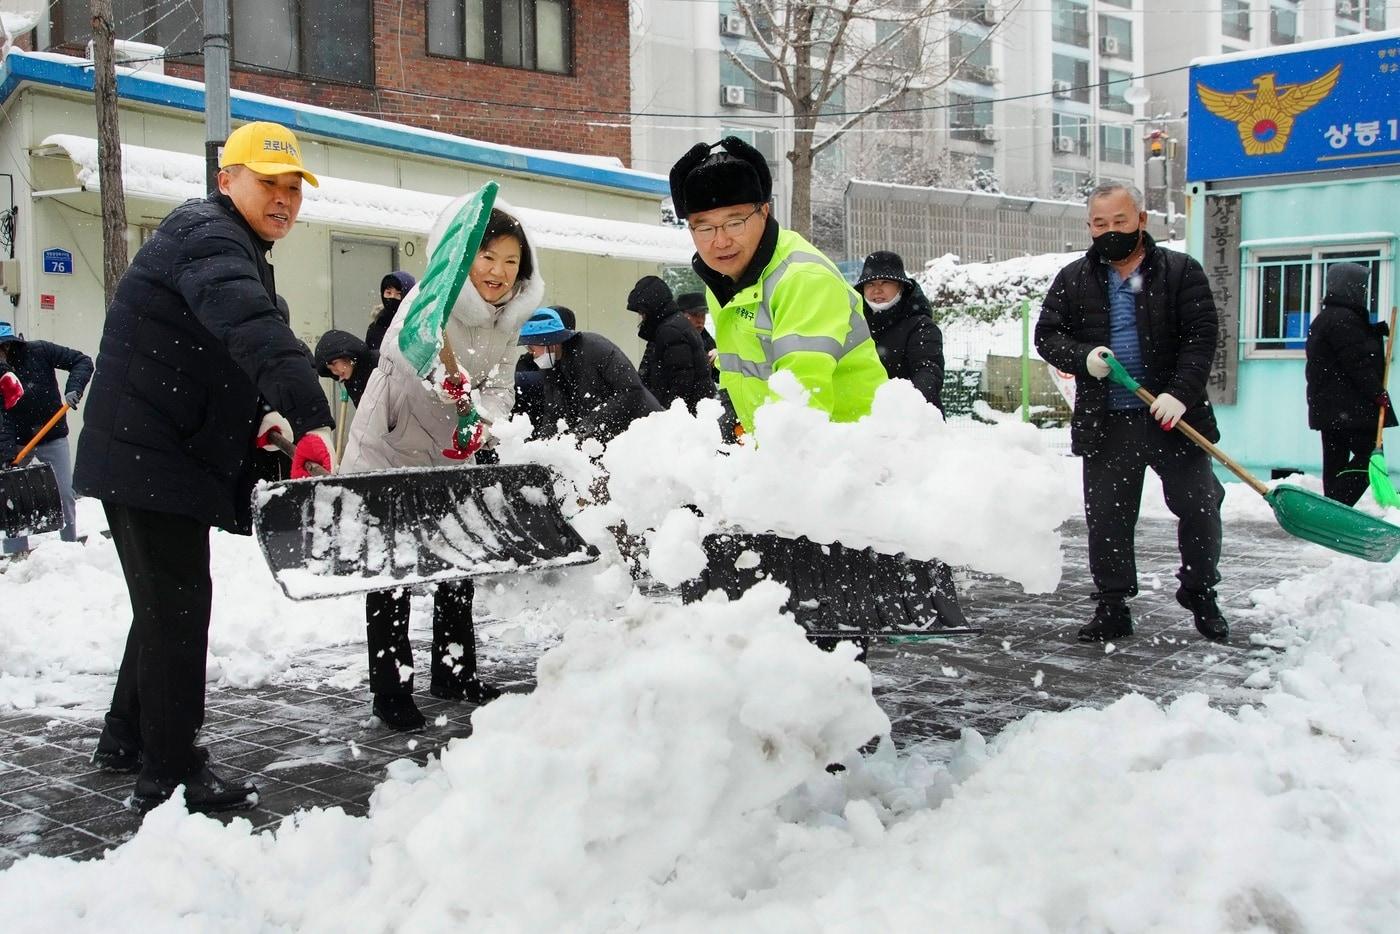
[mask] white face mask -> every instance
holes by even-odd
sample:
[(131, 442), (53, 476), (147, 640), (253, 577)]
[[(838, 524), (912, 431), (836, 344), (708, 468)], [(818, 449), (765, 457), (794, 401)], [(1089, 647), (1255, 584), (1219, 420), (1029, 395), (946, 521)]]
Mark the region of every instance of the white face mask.
[(901, 296), (897, 296), (885, 302), (875, 302), (867, 300), (867, 304), (873, 311), (882, 312), (894, 307), (900, 300)]
[(534, 362), (538, 369), (543, 370), (551, 370), (555, 362), (552, 352), (546, 351), (545, 353), (534, 357)]

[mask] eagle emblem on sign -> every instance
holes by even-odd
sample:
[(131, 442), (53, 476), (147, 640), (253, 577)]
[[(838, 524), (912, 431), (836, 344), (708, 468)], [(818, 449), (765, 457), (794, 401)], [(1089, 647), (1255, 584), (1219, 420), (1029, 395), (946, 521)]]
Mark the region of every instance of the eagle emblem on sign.
[(1253, 90), (1226, 92), (1211, 89), (1198, 82), (1196, 88), (1201, 101), (1208, 111), (1235, 124), (1246, 155), (1255, 156), (1281, 153), (1285, 148), (1296, 117), (1324, 100), (1333, 91), (1342, 70), (1339, 64), (1319, 77), (1306, 83), (1275, 85), (1276, 73), (1262, 74), (1252, 80)]

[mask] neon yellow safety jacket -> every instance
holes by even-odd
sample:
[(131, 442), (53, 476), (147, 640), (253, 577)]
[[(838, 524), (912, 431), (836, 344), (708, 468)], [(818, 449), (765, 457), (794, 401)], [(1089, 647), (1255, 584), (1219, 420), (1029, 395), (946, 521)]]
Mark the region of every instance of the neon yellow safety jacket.
[(714, 321), (721, 389), (727, 391), (739, 421), (752, 432), (754, 411), (772, 397), (767, 380), (778, 371), (789, 370), (810, 393), (810, 404), (829, 413), (833, 421), (852, 422), (869, 413), (876, 389), (888, 379), (864, 317), (861, 297), (845, 281), (833, 263), (800, 235), (785, 228), (778, 233), (775, 252), (755, 284), (741, 290), (721, 308), (713, 292), (706, 290), (707, 302)]

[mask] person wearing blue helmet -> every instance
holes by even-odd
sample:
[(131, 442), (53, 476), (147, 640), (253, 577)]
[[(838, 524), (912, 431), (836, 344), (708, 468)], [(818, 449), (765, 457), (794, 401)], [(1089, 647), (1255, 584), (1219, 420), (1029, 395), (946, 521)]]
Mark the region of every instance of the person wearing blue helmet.
[(541, 388), (542, 410), (554, 416), (554, 424), (535, 425), (537, 433), (547, 436), (556, 433), (560, 420), (566, 429), (581, 438), (594, 438), (606, 444), (629, 426), (633, 420), (663, 409), (654, 396), (643, 384), (635, 367), (619, 347), (602, 335), (568, 328), (556, 308), (540, 308), (524, 323), (518, 342), (532, 354), (534, 365), (545, 374)]

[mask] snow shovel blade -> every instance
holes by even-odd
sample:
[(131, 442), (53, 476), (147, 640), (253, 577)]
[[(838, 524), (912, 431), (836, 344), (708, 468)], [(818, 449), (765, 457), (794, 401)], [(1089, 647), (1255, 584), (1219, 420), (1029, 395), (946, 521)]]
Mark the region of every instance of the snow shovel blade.
[(1390, 562), (1400, 551), (1400, 528), (1344, 504), (1299, 487), (1280, 484), (1265, 495), (1281, 527), (1292, 535), (1344, 554), (1375, 562)]
[(1377, 450), (1372, 455), (1369, 461), (1368, 468), (1370, 487), (1377, 502), (1381, 507), (1391, 508), (1400, 507), (1400, 497), (1397, 493), (1390, 478), (1388, 467), (1383, 451)]
[(421, 378), (427, 378), (437, 365), (439, 351), (443, 348), (445, 323), (463, 288), (487, 227), (498, 187), (497, 182), (489, 181), (465, 202), (449, 224), (431, 256), (424, 275), (414, 291), (399, 338), (399, 349)]
[(703, 543), (708, 565), (701, 575), (681, 587), (685, 602), (700, 600), (710, 590), (719, 589), (734, 600), (761, 579), (771, 579), (789, 588), (790, 596), (786, 608), (813, 637), (837, 635), (854, 638), (936, 634), (945, 629), (966, 630), (967, 622), (958, 604), (950, 568), (942, 562), (917, 560), (866, 549), (849, 548), (838, 543), (823, 545), (803, 537), (791, 538), (769, 533), (755, 534), (736, 531), (707, 535)]
[(60, 530), (63, 526), (62, 504), (56, 480), (50, 467), (42, 462), (24, 466), (0, 468), (0, 537), (11, 538)]
[(567, 522), (554, 495), (555, 475), (541, 464), (400, 469), (286, 481), (262, 485), (254, 496), (254, 530), (270, 569), (288, 597), (299, 600), (430, 584), (480, 576), (542, 570), (592, 562), (599, 555)]

